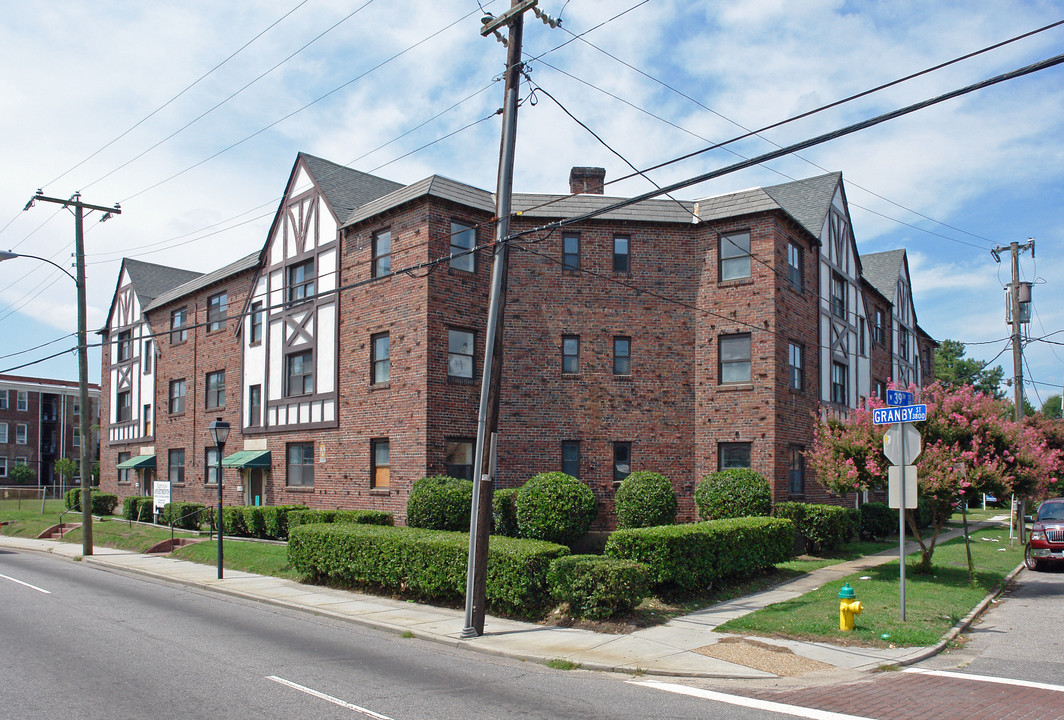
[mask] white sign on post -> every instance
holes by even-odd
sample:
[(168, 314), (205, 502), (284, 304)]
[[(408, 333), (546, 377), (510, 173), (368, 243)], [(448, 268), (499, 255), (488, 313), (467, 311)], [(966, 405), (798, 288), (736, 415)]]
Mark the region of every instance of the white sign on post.
[(912, 465), (890, 465), (888, 469), (888, 506), (893, 509), (900, 509), (901, 505), (902, 475), (904, 470), (904, 487), (905, 509), (916, 509), (918, 505), (918, 476), (916, 467)]
[[(893, 465), (911, 465), (920, 454), (922, 449), (921, 436), (918, 430), (910, 423), (900, 423), (891, 425), (884, 436), (883, 443), (884, 454)], [(904, 456), (901, 454), (904, 445)]]
[(153, 507), (156, 512), (160, 511), (165, 505), (171, 502), (171, 483), (168, 481), (153, 481)]

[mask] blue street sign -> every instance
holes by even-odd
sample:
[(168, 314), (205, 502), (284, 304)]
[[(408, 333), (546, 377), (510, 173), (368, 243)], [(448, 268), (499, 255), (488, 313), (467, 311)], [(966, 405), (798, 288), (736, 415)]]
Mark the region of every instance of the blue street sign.
[(926, 421), (926, 404), (898, 407), (875, 408), (872, 412), (874, 424), (889, 424), (909, 422)]
[(912, 392), (896, 390), (886, 390), (886, 400), (888, 405), (895, 406), (907, 406), (912, 404), (914, 399), (914, 395)]

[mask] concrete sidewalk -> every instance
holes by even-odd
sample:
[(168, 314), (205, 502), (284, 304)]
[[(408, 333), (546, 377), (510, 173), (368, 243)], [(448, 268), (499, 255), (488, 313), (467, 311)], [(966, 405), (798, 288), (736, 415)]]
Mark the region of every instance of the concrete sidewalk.
[[(589, 669), (674, 676), (746, 679), (762, 679), (844, 669), (866, 671), (885, 665), (913, 663), (936, 653), (984, 608), (990, 596), (933, 648), (874, 649), (770, 638), (752, 638), (717, 633), (715, 628), (726, 621), (780, 601), (792, 599), (839, 578), (898, 558), (896, 550), (822, 568), (766, 591), (719, 604), (657, 626), (622, 635), (609, 635), (586, 630), (555, 627), (488, 616), (483, 637), (459, 639), (464, 625), (464, 611), (308, 585), (273, 577), (228, 570), (220, 581), (215, 567), (170, 558), (98, 547), (84, 562), (104, 568), (142, 575), (398, 633), (410, 632), (417, 638), (506, 657), (540, 662), (552, 659), (568, 660)], [(81, 557), (81, 545), (0, 535), (0, 547), (49, 553), (71, 558)], [(960, 535), (959, 529), (940, 535), (939, 543)], [(824, 610), (834, 615), (838, 610), (833, 607)]]

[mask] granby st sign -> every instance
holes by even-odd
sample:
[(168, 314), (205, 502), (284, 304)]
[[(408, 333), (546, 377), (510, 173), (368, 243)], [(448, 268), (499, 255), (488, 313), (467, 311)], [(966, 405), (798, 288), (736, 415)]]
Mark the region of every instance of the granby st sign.
[(911, 405), (899, 407), (886, 407), (873, 409), (872, 414), (873, 423), (877, 425), (925, 421), (927, 416), (927, 409), (925, 404), (919, 405)]

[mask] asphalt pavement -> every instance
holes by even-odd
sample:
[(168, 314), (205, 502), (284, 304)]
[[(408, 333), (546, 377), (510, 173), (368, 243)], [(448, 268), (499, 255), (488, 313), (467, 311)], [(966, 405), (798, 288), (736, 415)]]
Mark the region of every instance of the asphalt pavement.
[[(822, 568), (771, 589), (717, 604), (658, 626), (616, 635), (487, 616), (484, 635), (468, 639), (460, 638), (464, 623), (464, 611), (303, 584), (284, 579), (226, 569), (224, 580), (217, 579), (217, 568), (159, 555), (148, 555), (107, 548), (95, 548), (93, 556), (81, 557), (81, 545), (0, 535), (0, 547), (64, 556), (118, 572), (133, 573), (367, 626), (475, 651), (529, 661), (566, 660), (590, 669), (652, 675), (711, 678), (766, 679), (842, 670), (871, 671), (886, 665), (909, 665), (935, 655), (970, 624), (993, 598), (990, 594), (933, 647), (868, 648), (772, 638), (752, 638), (715, 632), (718, 625), (771, 604), (797, 597), (839, 578), (898, 558), (896, 550)], [(939, 543), (959, 535), (960, 529), (940, 535)], [(915, 543), (906, 552), (916, 551)]]

